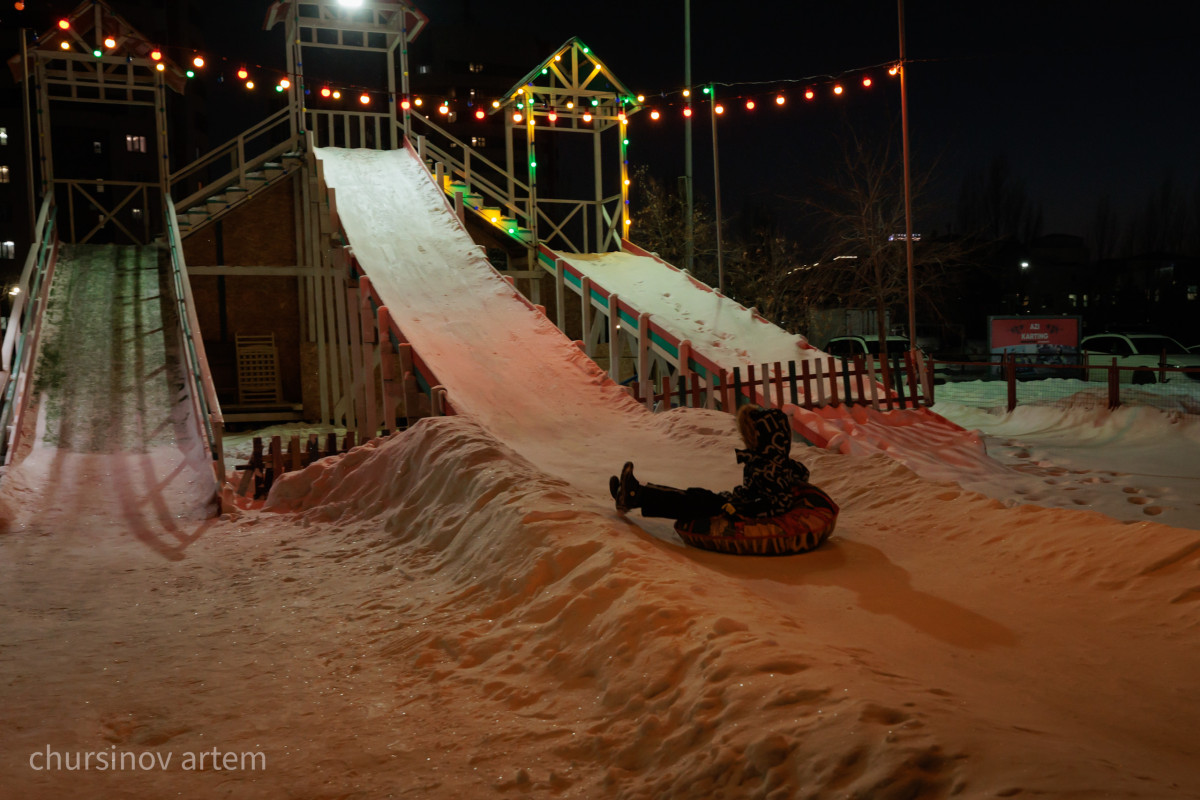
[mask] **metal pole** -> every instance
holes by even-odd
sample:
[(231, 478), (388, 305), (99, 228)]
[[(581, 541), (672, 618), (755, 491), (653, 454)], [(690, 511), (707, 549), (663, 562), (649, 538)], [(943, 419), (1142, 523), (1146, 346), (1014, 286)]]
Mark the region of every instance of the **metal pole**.
[(32, 126), (30, 102), (29, 94), (35, 82), (29, 68), (27, 41), (27, 32), (25, 28), (20, 28), (21, 42), (21, 63), (24, 80), (22, 87), (22, 93), (25, 129), (25, 148), (27, 195), (31, 243), (36, 244), (33, 240), (36, 235), (36, 217), (39, 210), (35, 200), (33, 160), (32, 153)]
[[(693, 175), (692, 122), (690, 115), (685, 117), (685, 194), (687, 218), (685, 224), (685, 267), (689, 272), (694, 271), (694, 240)], [(691, 57), (690, 10), (691, 0), (684, 0), (684, 82), (687, 93), (687, 107), (691, 105)]]
[(710, 84), (709, 91), (711, 106), (711, 114), (713, 149), (716, 241), (717, 254), (718, 290), (724, 294), (723, 261), (722, 234), (722, 214), (720, 181), (717, 118), (717, 102), (715, 94), (715, 86)]
[(906, 73), (904, 0), (898, 0), (900, 77), (905, 207), (907, 284), (908, 300), (908, 321), (910, 348), (915, 350), (917, 345), (915, 302), (915, 288), (913, 262), (913, 234), (911, 206), (910, 148), (906, 88)]

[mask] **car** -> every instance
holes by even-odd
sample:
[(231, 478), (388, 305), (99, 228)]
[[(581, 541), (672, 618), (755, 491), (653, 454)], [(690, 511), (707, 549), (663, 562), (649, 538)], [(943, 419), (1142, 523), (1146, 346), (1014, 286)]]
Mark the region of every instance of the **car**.
[[(878, 336), (860, 335), (847, 335), (830, 338), (823, 349), (827, 354), (850, 362), (854, 357), (870, 355), (874, 357), (876, 362), (876, 374), (881, 380), (883, 371), (879, 364), (881, 347)], [(895, 365), (897, 358), (903, 370), (904, 355), (910, 348), (910, 341), (906, 336), (890, 335), (886, 338), (887, 346), (887, 355), (890, 362)], [(893, 382), (903, 381), (903, 375), (893, 375)], [(943, 382), (939, 377), (935, 382)]]
[[(1150, 333), (1104, 333), (1086, 336), (1081, 340), (1080, 349), (1084, 351), (1087, 359), (1089, 380), (1106, 380), (1107, 367), (1116, 359), (1117, 366), (1134, 368), (1120, 370), (1120, 381), (1124, 383), (1145, 384), (1159, 382), (1159, 366), (1178, 368), (1194, 368), (1196, 372), (1183, 373), (1190, 379), (1200, 380), (1200, 353), (1191, 352), (1176, 340), (1168, 336)], [(1170, 380), (1174, 374), (1164, 374), (1163, 381)]]
[[(824, 351), (830, 355), (849, 360), (855, 356), (871, 354), (878, 360), (881, 350), (880, 342), (877, 336), (848, 335), (833, 337), (825, 344)], [(902, 355), (910, 349), (908, 337), (891, 335), (887, 337), (887, 349), (889, 358), (896, 354)]]

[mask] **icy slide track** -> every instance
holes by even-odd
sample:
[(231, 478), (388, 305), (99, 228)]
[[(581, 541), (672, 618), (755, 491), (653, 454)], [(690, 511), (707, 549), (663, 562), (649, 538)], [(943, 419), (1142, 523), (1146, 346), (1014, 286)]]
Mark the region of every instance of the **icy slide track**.
[[(26, 433), (15, 465), (4, 476), (6, 500), (42, 510), (47, 518), (75, 521), (93, 516), (124, 520), (131, 532), (169, 558), (181, 557), (186, 541), (179, 521), (210, 516), (217, 489), (203, 442), (199, 440), (184, 375), (170, 290), (159, 266), (160, 250), (155, 247), (77, 245), (63, 248), (55, 270), (34, 377), (36, 413), (25, 414)], [(96, 496), (104, 497), (103, 507), (96, 507)]]
[[(612, 437), (614, 428), (654, 425), (630, 402), (614, 397), (615, 390), (548, 320), (533, 311), (490, 267), (466, 234), (419, 162), (406, 151), (376, 154), (332, 148), (319, 151), (328, 184), (336, 190), (338, 214), (360, 264), (423, 360), (432, 366), (455, 408), (467, 409), (490, 431), (510, 444), (546, 437), (570, 440), (584, 449), (567, 457), (586, 461), (595, 443)], [(802, 339), (760, 319), (738, 304), (696, 284), (688, 275), (648, 256), (614, 252), (601, 255), (560, 255), (570, 269), (593, 279), (595, 285), (652, 314), (656, 323), (678, 340), (689, 339), (695, 355), (731, 374), (734, 367), (824, 357)], [(862, 407), (795, 411), (806, 435), (838, 452), (882, 453), (933, 479), (948, 480), (966, 468), (979, 475), (1003, 470), (988, 458), (978, 437), (926, 411), (882, 413)]]

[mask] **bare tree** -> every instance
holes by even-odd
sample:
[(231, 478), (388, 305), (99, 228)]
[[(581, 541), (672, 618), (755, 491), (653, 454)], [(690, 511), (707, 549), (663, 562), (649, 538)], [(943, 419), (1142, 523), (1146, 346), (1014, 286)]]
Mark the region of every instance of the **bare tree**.
[(1176, 187), (1169, 173), (1156, 190), (1149, 195), (1142, 211), (1135, 215), (1131, 230), (1131, 248), (1133, 252), (1181, 253), (1187, 248), (1188, 208), (1187, 198)]
[(1112, 207), (1110, 198), (1105, 196), (1098, 201), (1089, 230), (1090, 247), (1098, 260), (1108, 259), (1116, 256), (1119, 238), (1119, 226), (1116, 213)]
[[(663, 260), (676, 265), (684, 263), (686, 256), (687, 207), (686, 196), (681, 192), (671, 192), (642, 165), (634, 168), (634, 208), (632, 238), (642, 247), (658, 254)], [(696, 201), (693, 211), (694, 265), (698, 279), (715, 284), (716, 268), (716, 232), (714, 218), (705, 202)]]
[(1042, 214), (1040, 207), (1031, 201), (1024, 182), (1013, 177), (1007, 159), (1001, 155), (994, 158), (987, 169), (965, 179), (961, 188), (958, 206), (959, 232), (969, 237), (997, 241), (1009, 238), (1026, 243), (1041, 234)]
[[(805, 200), (822, 221), (824, 245), (816, 262), (800, 268), (791, 276), (804, 303), (811, 306), (869, 307), (876, 312), (877, 332), (882, 353), (886, 354), (889, 312), (899, 312), (908, 305), (903, 166), (891, 135), (869, 143), (850, 130), (843, 138), (843, 149), (838, 178), (823, 185), (824, 195)], [(960, 241), (925, 237), (914, 245), (915, 300), (928, 312), (940, 308), (939, 298), (953, 276), (953, 271), (968, 255)], [(923, 200), (931, 173), (916, 173), (911, 178), (914, 218), (918, 220), (932, 218)], [(915, 332), (910, 332), (911, 341), (915, 344)]]

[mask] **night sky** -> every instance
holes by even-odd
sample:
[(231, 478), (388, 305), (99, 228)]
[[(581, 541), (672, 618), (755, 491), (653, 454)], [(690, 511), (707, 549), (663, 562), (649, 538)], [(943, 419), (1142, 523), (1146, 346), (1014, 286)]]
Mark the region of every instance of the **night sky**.
[[(1196, 58), (1200, 5), (1176, 2), (926, 2), (906, 2), (910, 125), (916, 166), (934, 169), (947, 220), (964, 178), (1002, 154), (1044, 212), (1044, 231), (1085, 234), (1098, 200), (1107, 195), (1118, 209), (1140, 208), (1168, 174), (1189, 195), (1200, 185), (1200, 112), (1200, 66)], [(764, 82), (721, 89), (723, 96), (791, 89), (787, 113), (762, 106), (751, 116), (735, 103), (720, 128), (721, 178), (726, 214), (736, 210), (740, 198), (805, 194), (805, 184), (820, 177), (846, 123), (898, 131), (899, 93), (896, 80), (878, 81), (869, 93), (848, 90), (838, 102), (827, 96), (805, 107), (798, 95), (805, 83), (783, 84), (785, 80), (843, 73), (890, 61), (898, 56), (897, 4), (878, 0), (821, 3), (772, 0), (737, 3), (692, 0), (692, 83)], [(683, 1), (654, 2), (470, 4), (471, 21), (502, 34), (506, 27), (517, 37), (533, 32), (554, 44), (578, 35), (632, 88), (649, 94), (680, 89), (683, 79)], [(706, 114), (696, 115), (695, 172), (700, 193), (710, 192), (711, 150)], [(656, 153), (659, 138), (673, 138), (681, 128), (634, 119), (632, 160), (637, 160), (640, 141)], [(464, 21), (460, 3), (417, 3), (436, 24)], [(923, 223), (944, 229), (944, 219)]]
[[(1158, 0), (1137, 3), (1013, 1), (987, 3), (907, 0), (909, 106), (915, 168), (933, 170), (939, 210), (917, 224), (918, 230), (945, 230), (954, 219), (953, 204), (965, 179), (1002, 155), (1044, 212), (1044, 232), (1086, 233), (1098, 201), (1105, 196), (1128, 218), (1169, 175), (1179, 191), (1196, 197), (1200, 186), (1200, 112), (1200, 68), (1195, 57), (1200, 5)], [(771, 205), (781, 214), (789, 213), (778, 197), (802, 197), (827, 176), (847, 124), (862, 132), (899, 136), (899, 84), (881, 68), (870, 91), (859, 88), (860, 71), (898, 58), (897, 5), (889, 0), (831, 0), (821, 3), (773, 0), (736, 3), (692, 0), (692, 84), (715, 83), (731, 109), (720, 125), (721, 182), (725, 216), (736, 214), (746, 202)], [(683, 83), (683, 0), (584, 3), (543, 0), (503, 3), (462, 0), (415, 0), (434, 28), (468, 25), (545, 55), (572, 36), (579, 36), (628, 85), (668, 115), (656, 124), (644, 113), (632, 120), (630, 158), (668, 180), (684, 172), (678, 91)], [(283, 64), (281, 30), (261, 30), (267, 0), (215, 0), (207, 4), (207, 50), (222, 63), (244, 60)], [(706, 110), (695, 116), (695, 172), (699, 196), (712, 196), (712, 147)], [(28, 7), (60, 13), (76, 4), (27, 0)], [(837, 100), (828, 94), (834, 77), (846, 78), (847, 93)], [(789, 104), (781, 112), (769, 101), (779, 87), (788, 90)], [(741, 103), (750, 94), (760, 100), (758, 111), (747, 113)], [(818, 100), (806, 104), (801, 95), (808, 84), (817, 87)], [(4, 22), (12, 25), (12, 8), (5, 8)]]

